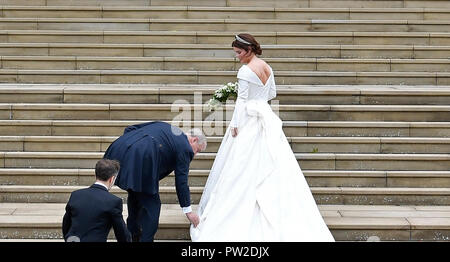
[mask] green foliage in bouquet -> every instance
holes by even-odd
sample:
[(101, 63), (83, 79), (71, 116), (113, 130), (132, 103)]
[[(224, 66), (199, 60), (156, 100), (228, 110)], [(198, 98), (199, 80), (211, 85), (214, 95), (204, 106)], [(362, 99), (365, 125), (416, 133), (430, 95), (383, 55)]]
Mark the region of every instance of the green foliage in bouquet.
[(238, 84), (237, 82), (233, 83), (230, 82), (222, 86), (214, 92), (213, 97), (208, 101), (209, 111), (215, 110), (221, 107), (221, 105), (227, 101), (229, 99), (236, 99), (237, 97), (237, 92)]

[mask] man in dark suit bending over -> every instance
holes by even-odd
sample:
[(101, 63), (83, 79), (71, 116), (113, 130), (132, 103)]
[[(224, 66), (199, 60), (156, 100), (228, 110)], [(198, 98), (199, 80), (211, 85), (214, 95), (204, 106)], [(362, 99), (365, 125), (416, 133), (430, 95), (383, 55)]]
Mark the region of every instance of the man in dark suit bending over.
[(130, 126), (125, 129), (124, 134), (112, 143), (105, 153), (104, 158), (112, 159), (120, 161), (122, 167), (117, 178), (116, 183), (120, 188), (128, 192), (128, 213), (127, 224), (132, 236), (133, 241), (152, 242), (158, 228), (161, 206), (159, 191), (159, 181), (171, 173), (175, 173), (175, 185), (179, 203), (190, 222), (196, 227), (200, 221), (198, 215), (192, 211), (188, 178), (190, 163), (198, 152), (205, 150), (207, 144), (205, 135), (198, 129), (193, 129), (185, 133), (177, 127), (164, 122), (154, 121)]

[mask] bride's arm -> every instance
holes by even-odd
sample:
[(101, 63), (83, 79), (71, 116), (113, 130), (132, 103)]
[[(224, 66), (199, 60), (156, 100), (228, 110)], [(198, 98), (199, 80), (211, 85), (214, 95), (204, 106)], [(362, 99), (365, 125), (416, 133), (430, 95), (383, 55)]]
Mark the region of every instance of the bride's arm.
[(238, 79), (238, 96), (236, 100), (234, 112), (230, 123), (230, 127), (232, 128), (232, 133), (233, 137), (237, 135), (237, 128), (242, 125), (242, 124), (245, 119), (245, 102), (246, 102), (248, 98), (249, 82), (245, 80), (241, 79)]
[(275, 80), (273, 76), (273, 74), (270, 81), (271, 81), (269, 92), (268, 101), (276, 97), (276, 87)]

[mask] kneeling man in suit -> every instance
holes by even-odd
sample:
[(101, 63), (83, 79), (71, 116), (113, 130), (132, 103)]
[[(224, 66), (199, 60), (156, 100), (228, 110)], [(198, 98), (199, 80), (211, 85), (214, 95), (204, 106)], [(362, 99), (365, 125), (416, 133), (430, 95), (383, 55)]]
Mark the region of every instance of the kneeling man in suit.
[(66, 212), (63, 218), (62, 230), (65, 241), (84, 242), (105, 242), (112, 226), (118, 242), (131, 242), (131, 235), (128, 230), (122, 215), (123, 205), (122, 199), (108, 192), (111, 188), (119, 171), (120, 167), (119, 162), (107, 159), (102, 159), (97, 162), (95, 168), (96, 182), (91, 187), (74, 191), (71, 195), (66, 207)]

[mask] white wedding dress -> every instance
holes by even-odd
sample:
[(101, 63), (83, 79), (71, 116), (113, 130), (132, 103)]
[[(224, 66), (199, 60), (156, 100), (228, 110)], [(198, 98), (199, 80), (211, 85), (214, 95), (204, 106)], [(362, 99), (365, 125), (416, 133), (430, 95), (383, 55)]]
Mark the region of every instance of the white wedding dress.
[[(243, 65), (238, 72), (238, 95), (232, 120), (225, 134), (214, 162), (199, 204), (198, 213), (201, 222), (195, 229), (191, 224), (190, 232), (192, 241), (255, 242), (266, 241), (306, 241), (310, 242), (325, 241), (335, 241), (319, 211), (308, 185), (286, 138), (282, 130), (282, 123), (278, 116), (272, 111), (268, 101), (276, 96), (276, 88), (272, 68), (270, 77), (264, 85), (260, 79), (247, 65)], [(238, 127), (238, 135), (233, 138), (231, 134), (231, 127)]]

